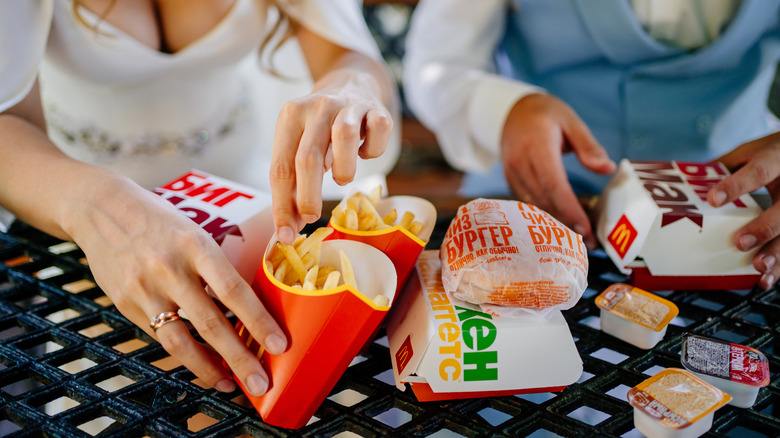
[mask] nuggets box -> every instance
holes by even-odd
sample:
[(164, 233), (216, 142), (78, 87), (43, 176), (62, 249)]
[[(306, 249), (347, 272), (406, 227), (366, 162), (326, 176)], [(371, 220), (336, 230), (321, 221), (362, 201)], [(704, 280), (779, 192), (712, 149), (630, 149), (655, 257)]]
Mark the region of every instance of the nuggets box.
[(738, 250), (734, 243), (734, 233), (761, 213), (762, 209), (751, 196), (747, 195), (719, 208), (714, 208), (706, 201), (707, 193), (712, 186), (729, 175), (728, 170), (719, 162), (634, 161), (624, 160), (602, 194), (598, 207), (596, 233), (607, 254), (621, 271), (632, 276), (633, 284), (646, 290), (705, 289), (751, 289), (759, 279), (759, 274), (751, 264), (756, 250), (747, 253)]
[(560, 311), (553, 311), (545, 318), (500, 318), (481, 312), (477, 306), (451, 298), (444, 290), (441, 280), (441, 263), (438, 250), (427, 250), (422, 252), (409, 280), (388, 318), (387, 331), (395, 381), (398, 388), (403, 390), (408, 382), (419, 401), (430, 401), (540, 392), (556, 392), (577, 381), (582, 373), (582, 363), (567, 324)]

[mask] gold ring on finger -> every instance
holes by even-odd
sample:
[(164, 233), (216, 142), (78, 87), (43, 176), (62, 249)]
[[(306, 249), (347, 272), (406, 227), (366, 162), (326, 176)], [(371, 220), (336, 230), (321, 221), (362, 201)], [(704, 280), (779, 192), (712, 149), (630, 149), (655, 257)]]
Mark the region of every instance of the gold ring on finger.
[(166, 324), (175, 321), (183, 319), (176, 311), (166, 311), (168, 312), (163, 312), (151, 318), (150, 322), (150, 326), (153, 330), (155, 332), (161, 327)]

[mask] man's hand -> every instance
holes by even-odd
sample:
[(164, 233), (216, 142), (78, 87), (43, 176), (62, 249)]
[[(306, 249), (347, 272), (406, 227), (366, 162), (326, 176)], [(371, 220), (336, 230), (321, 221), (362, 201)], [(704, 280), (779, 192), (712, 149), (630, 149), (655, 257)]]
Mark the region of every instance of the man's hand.
[(510, 112), (504, 127), (501, 147), (504, 170), (509, 186), (519, 199), (533, 204), (546, 211), (583, 236), (586, 245), (593, 250), (597, 245), (588, 217), (577, 198), (568, 180), (562, 161), (562, 154), (573, 151), (585, 168), (601, 174), (611, 174), (617, 167), (592, 135), (587, 127), (568, 105), (553, 96), (542, 94), (532, 94), (519, 100)]

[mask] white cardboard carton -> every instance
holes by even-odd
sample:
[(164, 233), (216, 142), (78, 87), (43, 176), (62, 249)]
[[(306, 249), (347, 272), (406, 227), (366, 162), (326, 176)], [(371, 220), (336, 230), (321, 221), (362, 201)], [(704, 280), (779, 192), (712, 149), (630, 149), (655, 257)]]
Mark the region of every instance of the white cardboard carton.
[(633, 275), (634, 285), (646, 290), (703, 289), (751, 289), (760, 276), (751, 263), (755, 252), (741, 252), (734, 245), (734, 233), (763, 211), (751, 196), (744, 195), (730, 204), (715, 209), (705, 199), (711, 186), (729, 175), (728, 170), (719, 162), (631, 161), (624, 159), (600, 198), (596, 231), (598, 238), (609, 256), (622, 272)]
[(155, 192), (170, 202), (214, 237), (228, 259), (247, 282), (252, 281), (262, 259), (267, 244), (274, 232), (270, 195), (226, 179), (196, 170), (191, 171), (156, 189)]
[(478, 307), (449, 297), (444, 290), (441, 280), (441, 263), (437, 250), (427, 250), (422, 253), (404, 291), (391, 311), (387, 324), (387, 330), (395, 381), (398, 388), (403, 390), (408, 382), (419, 400), (426, 401), (538, 392), (556, 392), (577, 381), (582, 373), (582, 362), (567, 324), (560, 311), (554, 311), (546, 318), (530, 315), (526, 318), (497, 318), (481, 312)]

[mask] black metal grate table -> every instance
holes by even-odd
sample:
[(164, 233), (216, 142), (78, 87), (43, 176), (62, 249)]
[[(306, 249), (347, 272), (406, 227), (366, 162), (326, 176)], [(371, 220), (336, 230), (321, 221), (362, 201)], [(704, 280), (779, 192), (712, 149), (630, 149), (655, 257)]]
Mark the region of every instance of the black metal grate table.
[[(613, 282), (625, 281), (601, 251), (590, 254), (589, 290), (575, 307), (564, 312), (581, 355), (585, 370), (579, 382), (559, 393), (420, 403), (409, 390), (402, 392), (394, 387), (389, 353), (383, 330), (365, 352), (356, 358), (308, 425), (297, 431), (280, 429), (264, 424), (239, 391), (227, 395), (201, 386), (193, 374), (177, 363), (157, 343), (120, 315), (93, 281), (80, 249), (21, 224), (0, 235), (0, 436), (38, 437), (61, 436), (195, 436), (437, 436), (589, 436), (630, 437), (641, 436), (633, 427), (632, 409), (625, 400), (627, 390), (660, 369), (679, 365), (680, 335), (688, 331), (752, 346), (766, 353), (773, 371), (780, 369), (780, 293), (775, 289), (767, 291), (689, 291), (661, 293), (681, 308), (662, 343), (646, 352), (602, 333), (598, 328), (598, 310), (593, 297)], [(718, 410), (709, 437), (780, 437), (780, 388), (775, 373), (770, 386), (761, 390), (753, 409), (727, 407)], [(436, 247), (449, 220), (441, 219), (430, 245)]]

